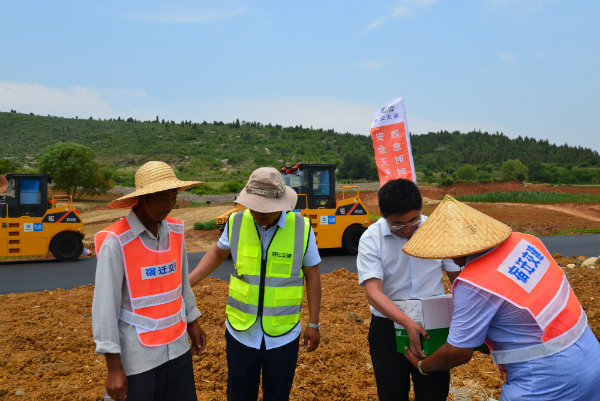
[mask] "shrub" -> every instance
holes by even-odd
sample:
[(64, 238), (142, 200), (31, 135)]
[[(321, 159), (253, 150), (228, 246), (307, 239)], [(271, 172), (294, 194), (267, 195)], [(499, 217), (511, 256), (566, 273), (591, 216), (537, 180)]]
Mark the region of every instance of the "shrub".
[(477, 178), (477, 169), (473, 166), (470, 164), (464, 164), (456, 170), (455, 175), (457, 180), (460, 181), (475, 181)]
[(229, 180), (224, 183), (220, 186), (220, 191), (226, 193), (239, 193), (245, 185), (239, 181), (235, 180)]
[(512, 160), (509, 160), (502, 163), (501, 172), (503, 181), (517, 181), (522, 182), (526, 180), (528, 176), (529, 170), (520, 160), (516, 159)]
[(447, 176), (443, 176), (440, 180), (438, 184), (441, 187), (451, 186), (454, 182), (454, 181), (451, 177)]
[(218, 227), (215, 220), (209, 220), (211, 221), (203, 222), (198, 222), (194, 223), (194, 230), (213, 230), (218, 228)]

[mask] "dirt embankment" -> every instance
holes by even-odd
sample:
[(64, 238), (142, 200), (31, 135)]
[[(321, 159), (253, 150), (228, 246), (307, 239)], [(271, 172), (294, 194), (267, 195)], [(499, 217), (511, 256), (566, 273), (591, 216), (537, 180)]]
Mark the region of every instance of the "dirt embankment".
[[(0, 295), (0, 400), (47, 401), (98, 401), (102, 399), (106, 371), (103, 357), (95, 354), (91, 328), (91, 305), (94, 286), (89, 285), (70, 290), (45, 291), (40, 293)], [(367, 340), (370, 313), (364, 290), (358, 286), (357, 275), (342, 269), (322, 276), (323, 293), (321, 314), (322, 330), (321, 346), (313, 353), (300, 352), (291, 400), (377, 400), (376, 391)], [(195, 288), (196, 301), (203, 314), (200, 323), (208, 337), (206, 353), (195, 359), (194, 368), (198, 400), (225, 400), (226, 372), (224, 325), (228, 283), (209, 277)], [(488, 355), (476, 353), (472, 361), (452, 370), (452, 401), (484, 401), (491, 397), (498, 399), (502, 380)], [(596, 336), (600, 335), (600, 308), (597, 289), (600, 285), (600, 268), (595, 269), (577, 267), (564, 270), (588, 317), (589, 323)], [(577, 260), (557, 258), (562, 265)], [(305, 303), (303, 310), (303, 320), (307, 316)]]

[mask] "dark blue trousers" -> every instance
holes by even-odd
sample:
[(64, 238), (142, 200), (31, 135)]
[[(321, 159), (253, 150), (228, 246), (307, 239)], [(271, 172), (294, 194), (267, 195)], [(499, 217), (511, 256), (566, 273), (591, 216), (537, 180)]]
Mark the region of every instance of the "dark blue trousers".
[(376, 382), (379, 401), (409, 401), (410, 380), (412, 376), (416, 401), (446, 401), (449, 391), (450, 375), (449, 371), (441, 371), (424, 376), (408, 361), (402, 353), (397, 352), (395, 338), (395, 328), (392, 320), (372, 315), (368, 338), (371, 356)]
[(128, 388), (126, 401), (197, 401), (191, 352), (189, 351), (179, 357), (169, 361), (148, 371), (133, 375), (128, 376)]
[(293, 382), (299, 349), (299, 337), (285, 345), (274, 349), (266, 350), (263, 342), (260, 349), (255, 349), (244, 345), (235, 339), (226, 330), (226, 350), (228, 370), (227, 397), (229, 401), (254, 401), (258, 399), (260, 376), (262, 370), (262, 379), (263, 401), (279, 401), (288, 400)]

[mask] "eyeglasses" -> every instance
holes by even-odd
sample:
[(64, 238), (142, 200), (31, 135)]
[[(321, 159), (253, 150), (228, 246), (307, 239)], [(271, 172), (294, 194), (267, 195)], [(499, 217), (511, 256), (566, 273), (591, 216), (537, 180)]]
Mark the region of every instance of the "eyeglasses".
[(404, 228), (411, 227), (411, 228), (419, 225), (421, 221), (420, 222), (420, 218), (418, 219), (405, 224), (397, 225), (391, 225), (390, 228), (391, 230), (396, 231), (404, 229)]

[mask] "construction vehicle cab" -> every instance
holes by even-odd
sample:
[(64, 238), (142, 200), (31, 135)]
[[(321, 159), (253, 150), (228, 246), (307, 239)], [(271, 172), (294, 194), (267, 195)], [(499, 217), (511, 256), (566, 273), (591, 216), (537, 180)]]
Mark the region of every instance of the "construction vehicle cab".
[(44, 257), (51, 253), (60, 261), (75, 260), (83, 253), (83, 223), (77, 210), (73, 208), (71, 197), (66, 195), (54, 195), (49, 201), (48, 196), (48, 184), (51, 176), (43, 174), (8, 174), (0, 181), (0, 257), (11, 260), (21, 257), (40, 256)]
[[(359, 197), (359, 191), (357, 186), (345, 186), (336, 191), (335, 173), (336, 165), (330, 164), (303, 164), (299, 163), (291, 167), (280, 168), (285, 183), (297, 192), (298, 198), (294, 211), (310, 219), (319, 249), (338, 248), (343, 247), (349, 254), (357, 254), (359, 241), (369, 222), (369, 213)], [(218, 216), (216, 222), (218, 226), (223, 226), (231, 213), (245, 209), (240, 204), (234, 208)]]

